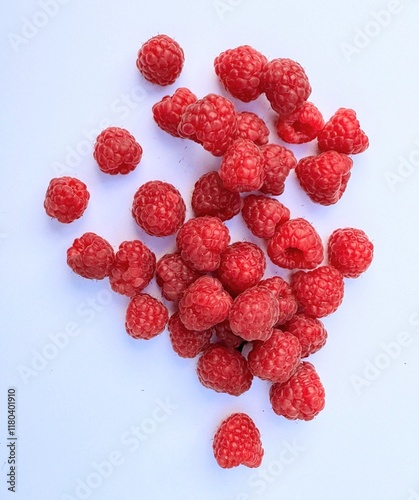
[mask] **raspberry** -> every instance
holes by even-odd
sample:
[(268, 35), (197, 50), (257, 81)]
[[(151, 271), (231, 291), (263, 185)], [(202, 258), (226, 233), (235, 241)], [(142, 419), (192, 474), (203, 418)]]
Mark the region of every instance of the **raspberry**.
[(230, 237), (228, 229), (219, 218), (208, 216), (191, 218), (181, 227), (177, 235), (176, 240), (177, 246), (184, 261), (189, 264), (195, 269), (199, 271), (208, 272), (216, 270), (219, 265), (221, 253), (226, 249), (230, 241)]
[(348, 227), (335, 230), (329, 237), (327, 251), (329, 264), (337, 269), (342, 273), (344, 277), (351, 278), (357, 278), (368, 269), (373, 259), (373, 254), (374, 248), (372, 243), (366, 234), (362, 230)]
[(195, 184), (192, 196), (191, 203), (195, 216), (203, 216), (207, 215), (217, 217), (223, 221), (231, 219), (240, 212), (242, 205), (242, 200), (239, 193), (235, 193), (225, 188), (217, 171), (212, 171), (202, 175)]
[(242, 216), (247, 226), (254, 235), (260, 238), (269, 239), (273, 236), (277, 228), (290, 218), (290, 211), (281, 203), (277, 200), (263, 195), (254, 195), (252, 194), (245, 197), (243, 201)]
[(304, 358), (318, 351), (326, 344), (327, 338), (327, 332), (323, 324), (319, 319), (310, 317), (304, 314), (300, 313), (297, 314), (284, 325), (284, 329), (297, 337), (302, 347), (301, 357)]
[(164, 34), (160, 34), (151, 38), (143, 44), (138, 53), (136, 64), (143, 77), (152, 83), (164, 86), (173, 84), (179, 76), (182, 70), (184, 62), (184, 52), (178, 43), (170, 37)]
[(141, 339), (148, 340), (158, 335), (165, 329), (169, 316), (167, 308), (158, 300), (148, 294), (144, 294), (140, 293), (131, 298), (126, 311), (126, 318), (125, 325), (127, 333), (132, 337), (136, 339)]
[(260, 191), (265, 194), (278, 195), (284, 193), (285, 181), (291, 171), (297, 164), (297, 160), (292, 152), (284, 147), (277, 144), (268, 144), (260, 148), (264, 173), (264, 181)]
[(230, 295), (224, 289), (220, 281), (210, 276), (202, 276), (192, 283), (184, 292), (179, 302), (179, 316), (182, 322), (187, 329), (200, 331), (208, 329), (225, 320), (228, 316), (233, 301)]
[(310, 198), (314, 202), (327, 206), (337, 203), (346, 189), (347, 184), (351, 174), (351, 170), (353, 162), (351, 158), (335, 151), (327, 151), (316, 156), (310, 156), (300, 159), (295, 170), (297, 178), (302, 188)]
[(247, 365), (247, 362), (240, 352), (232, 348), (217, 344), (211, 344), (202, 354), (199, 358), (197, 364), (197, 372), (200, 382), (206, 387), (220, 393), (226, 393), (235, 396), (239, 396), (248, 390), (251, 386), (253, 377)]
[(171, 316), (168, 323), (169, 337), (174, 351), (181, 357), (186, 358), (193, 358), (195, 357), (209, 346), (212, 334), (210, 329), (201, 331), (188, 330), (181, 322), (178, 311)]
[(160, 101), (153, 105), (152, 110), (154, 120), (161, 129), (175, 137), (179, 137), (178, 128), (181, 118), (187, 107), (197, 101), (197, 97), (188, 88), (181, 87), (176, 90), (172, 96), (166, 96)]
[(243, 413), (233, 413), (222, 422), (215, 434), (213, 442), (213, 450), (214, 456), (219, 466), (225, 469), (235, 467), (241, 464), (251, 468), (255, 468), (260, 466), (264, 454), (259, 431), (250, 417)]
[(274, 276), (261, 281), (258, 286), (268, 288), (275, 296), (279, 304), (278, 311), (278, 319), (275, 326), (280, 326), (292, 318), (297, 311), (298, 305), (294, 294), (290, 285), (282, 278), (278, 276)]
[(270, 337), (265, 342), (259, 341), (255, 341), (251, 350), (248, 355), (248, 366), (252, 374), (260, 379), (269, 381), (275, 383), (285, 383), (297, 369), (301, 359), (301, 346), (297, 337), (288, 332), (284, 332), (280, 330), (274, 329)]
[(268, 60), (264, 55), (248, 45), (244, 45), (235, 48), (226, 50), (216, 57), (214, 63), (215, 71), (217, 75), (227, 91), (235, 97), (245, 102), (249, 102), (256, 99), (261, 94), (260, 83), (262, 71)]
[(254, 113), (245, 111), (237, 113), (237, 131), (236, 138), (241, 138), (250, 140), (259, 146), (264, 145), (268, 143), (269, 137), (270, 132), (266, 124), (259, 116)]
[(357, 154), (363, 152), (368, 148), (369, 144), (368, 138), (363, 130), (362, 131), (354, 110), (340, 107), (325, 125), (321, 132), (318, 135), (318, 146), (320, 151), (334, 150), (340, 153), (349, 154)]
[(342, 274), (332, 266), (322, 266), (308, 272), (298, 271), (291, 276), (291, 285), (296, 296), (299, 306), (299, 311), (316, 318), (321, 318), (333, 313), (339, 306), (342, 302), (344, 294), (344, 283)]
[(97, 162), (100, 169), (103, 173), (113, 175), (120, 174), (125, 175), (134, 170), (142, 158), (143, 150), (141, 146), (129, 132), (125, 129), (117, 127), (109, 127), (102, 131), (97, 138), (94, 148), (94, 157)]
[(298, 218), (288, 220), (278, 227), (273, 237), (268, 241), (267, 252), (272, 262), (280, 267), (288, 269), (314, 269), (323, 261), (324, 253), (322, 241), (315, 229), (308, 221), (302, 218)]
[(154, 275), (156, 264), (156, 258), (154, 253), (144, 244), (137, 239), (132, 241), (125, 241), (121, 243), (117, 252), (116, 251), (115, 259), (109, 273), (109, 280), (111, 288), (115, 292), (131, 297), (140, 292), (149, 284)]
[(242, 338), (234, 334), (230, 328), (230, 324), (228, 319), (224, 320), (224, 321), (213, 326), (211, 330), (213, 335), (215, 335), (216, 339), (218, 343), (232, 348), (237, 348), (241, 346), (244, 342)]
[(85, 184), (81, 181), (75, 178), (67, 176), (51, 179), (46, 192), (44, 203), (45, 210), (48, 216), (55, 218), (62, 223), (70, 223), (82, 216), (88, 204), (90, 195)]
[(264, 180), (264, 174), (260, 151), (258, 147), (251, 141), (247, 139), (237, 139), (226, 151), (221, 162), (219, 174), (224, 186), (228, 189), (235, 192), (247, 192), (257, 190), (261, 188)]
[(276, 130), (279, 138), (288, 143), (297, 144), (306, 143), (315, 139), (324, 126), (324, 121), (321, 113), (313, 103), (307, 101), (302, 104), (301, 107), (289, 115), (285, 116), (280, 116), (276, 124)]
[(290, 59), (279, 58), (270, 61), (266, 64), (262, 73), (262, 78), (261, 87), (271, 105), (272, 109), (280, 115), (289, 115), (298, 109), (308, 98), (311, 92), (311, 87), (305, 71), (300, 64)]
[(72, 270), (77, 274), (85, 278), (100, 280), (108, 276), (115, 257), (113, 248), (105, 239), (92, 232), (87, 232), (80, 237), (75, 239), (72, 245), (67, 251), (67, 263)]
[(270, 389), (270, 399), (273, 410), (276, 414), (281, 415), (288, 419), (293, 420), (299, 419), (307, 421), (312, 420), (325, 407), (325, 391), (320, 379), (313, 365), (307, 361), (303, 361), (288, 381), (283, 384), (273, 384)]
[(273, 293), (266, 288), (257, 286), (248, 289), (237, 296), (234, 301), (229, 314), (230, 327), (235, 334), (248, 341), (257, 340), (265, 341), (271, 336), (273, 326), (276, 324), (278, 317), (278, 302)]
[(181, 227), (185, 219), (186, 207), (183, 199), (179, 191), (171, 184), (157, 180), (144, 183), (137, 191), (134, 196), (132, 208), (132, 214), (137, 224), (149, 235), (161, 237), (172, 235)]

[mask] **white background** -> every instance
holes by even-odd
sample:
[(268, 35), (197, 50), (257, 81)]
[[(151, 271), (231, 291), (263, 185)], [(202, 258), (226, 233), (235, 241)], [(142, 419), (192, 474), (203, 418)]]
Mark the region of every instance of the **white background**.
[[(419, 498), (419, 434), (418, 430), (419, 330), (418, 229), (419, 195), (418, 2), (412, 0), (272, 1), (241, 0), (151, 1), (122, 0), (16, 1), (4, 2), (0, 21), (1, 83), (0, 281), (1, 285), (0, 414), (0, 497), (31, 500), (88, 498), (94, 500), (169, 499), (398, 500)], [(304, 216), (314, 224), (325, 241), (336, 227), (353, 226), (365, 230), (375, 244), (375, 259), (368, 272), (356, 280), (347, 280), (345, 300), (336, 314), (324, 319), (330, 337), (324, 349), (311, 358), (325, 385), (326, 409), (312, 422), (290, 422), (272, 413), (265, 383), (255, 381), (250, 391), (238, 398), (217, 394), (202, 387), (195, 376), (195, 360), (180, 359), (172, 352), (166, 332), (149, 342), (133, 341), (125, 332), (123, 321), (128, 298), (112, 294), (106, 282), (91, 282), (74, 275), (66, 265), (65, 251), (82, 232), (94, 231), (108, 239), (115, 248), (125, 239), (142, 238), (159, 256), (174, 249), (174, 238), (155, 239), (139, 231), (130, 214), (132, 195), (144, 181), (159, 178), (177, 185), (189, 206), (192, 186), (201, 173), (217, 168), (219, 161), (195, 144), (165, 135), (152, 120), (151, 105), (180, 86), (187, 86), (198, 95), (222, 91), (213, 71), (213, 59), (223, 50), (249, 43), (270, 58), (289, 57), (303, 64), (313, 87), (311, 98), (327, 118), (339, 107), (353, 107), (370, 139), (370, 149), (354, 158), (353, 174), (343, 198), (333, 207), (315, 206), (298, 187), (291, 173), (281, 200), (294, 216)], [(219, 469), (212, 455), (212, 437), (220, 421), (232, 411), (247, 411), (261, 431), (266, 456), (260, 468)], [(186, 62), (180, 78), (172, 87), (158, 88), (144, 81), (134, 65), (140, 44), (159, 32), (173, 36), (185, 50)], [(108, 124), (128, 128), (145, 148), (142, 163), (126, 177), (103, 176), (92, 159), (92, 140)], [(49, 180), (59, 174), (74, 175), (87, 183), (92, 196), (84, 217), (68, 226), (46, 217), (42, 203)], [(18, 439), (18, 483), (16, 495), (6, 491), (7, 390), (10, 386), (17, 389)], [(237, 108), (256, 111), (272, 126), (273, 115), (263, 97), (248, 106), (237, 102)], [(253, 240), (238, 217), (227, 223), (234, 240)], [(315, 151), (315, 144), (292, 148), (298, 158)], [(288, 275), (270, 264), (266, 274)], [(60, 348), (53, 348), (52, 337), (61, 341)], [(159, 294), (154, 283), (146, 290)]]

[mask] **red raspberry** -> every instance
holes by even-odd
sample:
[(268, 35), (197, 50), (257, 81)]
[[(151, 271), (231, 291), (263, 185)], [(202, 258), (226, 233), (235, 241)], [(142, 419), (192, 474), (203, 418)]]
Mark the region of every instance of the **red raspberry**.
[(266, 194), (279, 195), (284, 193), (285, 181), (292, 169), (297, 165), (297, 161), (292, 151), (289, 150), (284, 147), (277, 144), (268, 144), (260, 148), (264, 173), (264, 181), (260, 191)]
[(209, 346), (212, 333), (210, 329), (201, 331), (188, 330), (181, 322), (178, 311), (171, 316), (168, 323), (169, 337), (174, 351), (181, 357), (186, 358), (193, 358), (195, 357)]
[(279, 115), (289, 115), (298, 109), (308, 98), (311, 92), (311, 87), (305, 71), (300, 64), (290, 59), (279, 58), (270, 61), (266, 64), (262, 73), (262, 78), (261, 87), (272, 107)]
[(72, 245), (67, 251), (67, 263), (72, 270), (79, 275), (85, 278), (100, 280), (108, 276), (115, 257), (113, 248), (105, 239), (92, 232), (87, 232), (80, 237), (75, 239)]
[(305, 191), (312, 201), (327, 206), (337, 203), (342, 196), (345, 190), (351, 174), (351, 170), (353, 163), (351, 158), (335, 151), (327, 151), (316, 156), (310, 156), (300, 159), (295, 170), (297, 178), (303, 190)]
[(116, 251), (115, 259), (109, 273), (109, 280), (111, 288), (115, 292), (131, 297), (140, 292), (149, 284), (154, 275), (156, 264), (156, 258), (154, 253), (144, 244), (137, 239), (132, 241), (125, 241), (121, 243), (117, 252)]
[(259, 146), (264, 145), (268, 143), (270, 131), (265, 122), (257, 115), (254, 113), (245, 111), (237, 113), (237, 131), (236, 138), (241, 138), (250, 140)]
[(216, 57), (214, 63), (215, 71), (220, 80), (228, 92), (235, 97), (245, 102), (249, 102), (256, 99), (261, 93), (260, 84), (262, 70), (267, 62), (267, 58), (249, 45), (244, 45), (235, 48), (226, 50)]
[(101, 132), (97, 138), (94, 148), (94, 157), (97, 162), (100, 169), (103, 173), (113, 175), (120, 174), (125, 175), (134, 170), (142, 158), (143, 150), (141, 146), (129, 132), (125, 129), (117, 127), (109, 127)]
[(373, 259), (374, 246), (366, 234), (362, 230), (348, 227), (335, 230), (331, 235), (328, 241), (328, 258), (329, 264), (337, 269), (342, 273), (344, 277), (351, 278), (357, 278), (368, 269)]
[(278, 319), (278, 302), (273, 293), (266, 288), (257, 286), (246, 290), (237, 296), (234, 301), (229, 314), (230, 327), (235, 334), (248, 341), (257, 340), (266, 341), (272, 333), (272, 329)]
[(279, 137), (281, 139), (285, 142), (295, 144), (307, 143), (315, 139), (324, 126), (324, 121), (321, 113), (313, 103), (307, 101), (303, 103), (301, 107), (289, 115), (285, 116), (280, 116), (276, 124), (276, 130)]
[(332, 266), (321, 266), (313, 270), (305, 272), (303, 271), (298, 271), (291, 276), (291, 285), (296, 296), (299, 306), (299, 310), (312, 317), (321, 318), (333, 313), (339, 306), (342, 302), (344, 294), (344, 283), (342, 274)]
[(247, 226), (254, 235), (260, 238), (269, 239), (273, 236), (277, 228), (290, 218), (290, 210), (276, 199), (261, 195), (254, 195), (252, 194), (245, 197), (243, 201), (242, 216)]
[(325, 391), (320, 379), (313, 365), (306, 361), (302, 361), (297, 370), (285, 384), (273, 384), (270, 389), (270, 399), (273, 409), (276, 414), (281, 415), (288, 419), (293, 420), (299, 419), (307, 421), (312, 420), (325, 407)]
[(200, 331), (208, 329), (225, 320), (228, 316), (233, 301), (230, 295), (224, 289), (221, 283), (218, 279), (208, 276), (202, 276), (192, 283), (184, 292), (179, 302), (179, 315), (182, 322), (187, 329)]
[(236, 192), (247, 192), (260, 189), (263, 185), (264, 177), (263, 165), (259, 148), (251, 141), (247, 139), (237, 139), (227, 150), (224, 155), (220, 167), (219, 175), (225, 187), (230, 190)]
[(137, 224), (149, 235), (161, 237), (172, 235), (181, 227), (185, 219), (186, 207), (183, 199), (180, 193), (173, 185), (162, 181), (156, 180), (147, 182), (140, 187), (136, 192), (134, 196), (132, 208), (132, 214)]
[(167, 308), (159, 301), (148, 294), (139, 293), (131, 298), (126, 311), (126, 317), (125, 326), (128, 334), (135, 339), (141, 339), (148, 340), (160, 334), (165, 328), (168, 321), (169, 314)]
[(165, 86), (174, 83), (179, 76), (182, 70), (184, 62), (184, 52), (177, 42), (167, 35), (162, 34), (153, 37), (143, 44), (138, 53), (136, 64), (139, 70), (146, 80), (158, 85)]
[(188, 88), (181, 87), (176, 90), (172, 96), (167, 95), (160, 101), (153, 105), (152, 110), (153, 116), (155, 121), (160, 128), (174, 137), (179, 137), (178, 128), (181, 118), (187, 107), (197, 101), (197, 97)]
[(55, 218), (62, 223), (70, 223), (82, 216), (88, 204), (90, 195), (85, 184), (78, 179), (67, 176), (51, 179), (46, 192), (44, 203), (44, 207), (47, 214), (51, 217)]
[(240, 212), (242, 205), (242, 200), (239, 193), (235, 193), (225, 188), (217, 171), (213, 171), (205, 174), (195, 183), (194, 189), (192, 195), (191, 203), (195, 216), (203, 216), (207, 215), (217, 217), (223, 221), (231, 219)]
[(318, 146), (321, 151), (334, 150), (340, 153), (349, 154), (357, 154), (363, 152), (368, 148), (369, 144), (368, 138), (363, 130), (362, 131), (354, 110), (345, 108), (339, 108), (336, 112), (325, 125), (321, 132), (318, 135)]
[(326, 344), (327, 338), (327, 332), (323, 324), (319, 319), (310, 317), (304, 314), (298, 313), (284, 325), (284, 329), (297, 337), (302, 347), (301, 357), (304, 358), (318, 351)]
[(213, 326), (211, 330), (213, 334), (216, 338), (217, 342), (228, 347), (237, 348), (241, 346), (244, 342), (242, 338), (234, 334), (230, 328), (230, 324), (228, 319), (224, 320), (224, 321)]
[(268, 288), (275, 296), (279, 304), (278, 311), (278, 319), (275, 326), (280, 326), (293, 317), (297, 311), (298, 305), (294, 294), (290, 285), (282, 278), (278, 276), (274, 276), (261, 281), (258, 286)]
[(272, 262), (280, 267), (288, 269), (314, 269), (323, 261), (324, 255), (322, 240), (313, 226), (306, 220), (302, 218), (296, 218), (285, 222), (279, 226), (274, 235), (268, 242), (267, 252)]
[(285, 383), (297, 369), (301, 359), (301, 346), (297, 337), (288, 332), (284, 332), (280, 330), (274, 329), (269, 339), (264, 342), (260, 341), (255, 341), (251, 350), (248, 355), (248, 366), (252, 374), (260, 379), (269, 381), (275, 383)]
[(224, 346), (220, 344), (211, 344), (202, 354), (199, 358), (197, 364), (197, 372), (200, 382), (206, 387), (220, 393), (226, 393), (235, 396), (239, 396), (248, 390), (251, 386), (253, 377), (247, 365), (247, 362), (240, 352), (232, 348)]
[(226, 249), (230, 241), (230, 237), (228, 229), (218, 217), (205, 216), (190, 219), (181, 227), (177, 235), (176, 240), (177, 246), (184, 261), (189, 264), (195, 269), (199, 271), (208, 272), (216, 270), (219, 265), (221, 253)]

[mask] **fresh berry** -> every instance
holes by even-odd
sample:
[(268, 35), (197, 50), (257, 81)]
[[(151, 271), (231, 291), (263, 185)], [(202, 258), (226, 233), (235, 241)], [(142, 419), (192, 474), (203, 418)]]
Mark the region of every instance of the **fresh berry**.
[(188, 330), (181, 322), (178, 311), (170, 317), (168, 324), (169, 338), (174, 351), (181, 357), (186, 358), (193, 358), (206, 349), (210, 344), (212, 333), (210, 329), (201, 331)]
[(264, 173), (264, 181), (260, 191), (265, 194), (276, 195), (274, 196), (281, 195), (284, 191), (285, 181), (292, 169), (297, 165), (297, 161), (292, 151), (280, 145), (271, 143), (261, 147), (260, 149)]
[(269, 137), (270, 132), (266, 124), (259, 116), (252, 112), (245, 111), (237, 113), (237, 132), (236, 137), (250, 140), (259, 146), (264, 145), (268, 143)]
[(276, 199), (263, 195), (256, 195), (252, 194), (245, 197), (243, 201), (242, 216), (247, 226), (254, 235), (260, 238), (269, 239), (273, 236), (278, 227), (290, 218), (290, 210)]
[(289, 115), (284, 116), (280, 116), (276, 124), (276, 130), (279, 138), (288, 143), (297, 144), (307, 143), (315, 139), (324, 126), (324, 122), (322, 114), (314, 104), (308, 101), (303, 103), (301, 107)]
[(51, 179), (47, 189), (44, 201), (44, 207), (48, 216), (55, 218), (62, 223), (70, 223), (82, 216), (89, 202), (90, 195), (85, 184), (77, 178), (66, 176)]
[(301, 313), (293, 315), (293, 318), (284, 325), (284, 329), (297, 337), (302, 347), (301, 357), (304, 358), (318, 351), (326, 344), (327, 338), (327, 332), (323, 324), (319, 319), (310, 317)]
[(213, 335), (215, 336), (215, 340), (219, 343), (228, 347), (237, 348), (241, 346), (244, 342), (242, 338), (234, 334), (231, 329), (230, 324), (228, 319), (224, 320), (224, 321), (213, 326), (211, 330)]
[(278, 276), (274, 276), (261, 281), (258, 286), (268, 288), (275, 296), (278, 302), (278, 319), (275, 325), (276, 327), (281, 325), (292, 318), (295, 314), (297, 312), (298, 306), (295, 296), (290, 285), (282, 278)]
[(125, 175), (134, 170), (137, 166), (142, 158), (143, 150), (141, 146), (135, 139), (126, 129), (117, 127), (109, 127), (102, 131), (97, 138), (94, 147), (94, 157), (97, 162), (100, 169), (103, 173), (113, 175), (120, 174)]
[(145, 182), (136, 192), (134, 196), (132, 208), (132, 214), (137, 224), (149, 235), (161, 237), (172, 235), (181, 227), (185, 219), (186, 209), (185, 203), (179, 191), (172, 184), (157, 180)]
[(169, 316), (167, 308), (159, 301), (155, 298), (147, 294), (140, 293), (131, 298), (126, 311), (126, 320), (125, 325), (127, 333), (132, 337), (136, 339), (141, 339), (148, 340), (158, 335), (165, 329)]
[(80, 237), (75, 239), (72, 245), (67, 251), (67, 263), (72, 270), (77, 274), (85, 278), (100, 280), (108, 276), (115, 257), (113, 248), (105, 239), (92, 232), (87, 232)]
[(181, 87), (176, 90), (172, 96), (168, 95), (162, 98), (162, 100), (153, 105), (152, 110), (154, 120), (161, 129), (175, 137), (179, 137), (178, 128), (181, 118), (187, 107), (197, 101), (197, 97), (187, 88)]

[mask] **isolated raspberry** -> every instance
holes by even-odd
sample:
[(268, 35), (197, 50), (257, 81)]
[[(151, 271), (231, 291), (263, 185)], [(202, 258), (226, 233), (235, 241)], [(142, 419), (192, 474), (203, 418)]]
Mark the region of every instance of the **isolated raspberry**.
[(108, 276), (115, 257), (113, 248), (105, 239), (92, 232), (87, 232), (80, 237), (75, 239), (71, 247), (67, 251), (67, 263), (72, 270), (77, 274), (85, 278), (100, 280)]
[(259, 282), (259, 287), (266, 287), (274, 294), (278, 302), (278, 319), (275, 325), (275, 327), (282, 325), (293, 317), (297, 311), (298, 307), (297, 301), (290, 285), (282, 278), (278, 276), (274, 276)]
[(164, 34), (160, 34), (151, 38), (143, 44), (138, 53), (136, 64), (143, 77), (152, 83), (164, 86), (173, 84), (179, 76), (182, 70), (184, 62), (184, 52), (178, 43), (170, 37)]
[(66, 176), (51, 179), (47, 189), (44, 201), (44, 207), (47, 214), (51, 217), (55, 218), (62, 223), (70, 223), (82, 216), (89, 202), (90, 195), (85, 184), (77, 178)]
[(345, 108), (339, 108), (324, 126), (322, 130), (318, 135), (318, 146), (320, 151), (334, 150), (340, 153), (349, 154), (357, 154), (365, 151), (369, 145), (369, 141), (367, 136), (363, 130), (362, 131), (354, 110)]
[(144, 244), (137, 239), (132, 241), (125, 241), (121, 243), (118, 250), (115, 255), (115, 259), (109, 273), (109, 280), (111, 288), (115, 292), (131, 297), (140, 292), (149, 284), (154, 275), (156, 264), (156, 258), (154, 253)]
[(344, 294), (344, 283), (342, 274), (332, 266), (322, 266), (310, 271), (298, 271), (291, 276), (291, 286), (296, 296), (299, 306), (299, 311), (316, 318), (321, 318), (333, 313), (339, 306), (342, 302)]
[(283, 327), (284, 329), (297, 337), (302, 347), (301, 357), (304, 358), (318, 351), (326, 344), (327, 338), (327, 332), (323, 324), (319, 319), (310, 317), (301, 313), (297, 313)]
[(324, 122), (322, 114), (314, 104), (306, 100), (301, 107), (289, 115), (284, 116), (280, 116), (276, 124), (276, 130), (279, 137), (281, 139), (285, 142), (295, 144), (307, 143), (315, 139), (324, 126)]
[(323, 261), (324, 253), (322, 241), (319, 235), (313, 226), (305, 218), (298, 218), (288, 220), (278, 227), (273, 237), (268, 241), (267, 252), (272, 262), (280, 267), (288, 269), (314, 269)]
[(140, 293), (131, 298), (126, 311), (126, 318), (125, 325), (127, 333), (132, 337), (136, 339), (141, 339), (148, 340), (158, 335), (165, 329), (169, 316), (167, 308), (158, 300), (148, 294), (144, 294)]
[(178, 128), (181, 118), (187, 107), (197, 101), (197, 97), (187, 88), (181, 87), (176, 90), (172, 96), (168, 95), (162, 98), (162, 100), (154, 104), (152, 108), (153, 118), (159, 127), (166, 132), (175, 137), (179, 137)]
[(254, 235), (260, 238), (269, 239), (273, 236), (278, 227), (290, 218), (290, 210), (276, 199), (263, 195), (256, 195), (252, 194), (245, 197), (243, 201), (242, 216), (247, 226)]
[(186, 209), (185, 203), (179, 191), (172, 184), (157, 180), (145, 182), (136, 192), (134, 196), (132, 208), (132, 214), (137, 224), (149, 235), (161, 237), (172, 235), (181, 227), (185, 219)]
[(224, 321), (213, 326), (211, 330), (213, 335), (215, 336), (215, 341), (225, 346), (233, 348), (237, 348), (241, 346), (244, 342), (242, 338), (234, 334), (231, 329), (230, 324), (228, 319), (224, 320)]
[(337, 203), (345, 191), (351, 174), (351, 170), (353, 163), (352, 159), (344, 154), (339, 153), (335, 151), (327, 151), (315, 156), (310, 156), (300, 159), (295, 170), (297, 178), (302, 188), (310, 198), (314, 202), (327, 206)]
[(273, 409), (276, 414), (281, 415), (288, 419), (293, 420), (299, 419), (307, 421), (311, 420), (318, 415), (325, 405), (325, 391), (320, 379), (313, 365), (307, 361), (303, 361), (288, 381), (283, 384), (273, 384), (270, 389), (270, 399)]
[(169, 338), (174, 351), (181, 357), (186, 358), (193, 358), (195, 357), (209, 346), (212, 333), (210, 329), (201, 331), (189, 330), (184, 326), (180, 319), (178, 311), (170, 317), (168, 324)]
[(297, 165), (297, 161), (293, 153), (293, 152), (282, 146), (270, 143), (260, 148), (264, 173), (264, 181), (260, 191), (265, 194), (278, 195), (284, 193), (285, 181), (292, 169)]
[(135, 139), (133, 135), (124, 128), (114, 127), (110, 127), (103, 130), (98, 136), (94, 148), (94, 157), (97, 162), (100, 169), (103, 173), (113, 175), (120, 174), (125, 175), (134, 170), (137, 166), (142, 158), (143, 150), (141, 146)]
[(237, 113), (237, 131), (236, 138), (241, 138), (250, 140), (259, 146), (264, 145), (268, 143), (270, 131), (265, 122), (259, 116), (252, 112), (245, 111)]
[(374, 246), (364, 231), (354, 228), (347, 227), (347, 228), (336, 229), (329, 238), (327, 248), (329, 264), (337, 269), (342, 273), (344, 277), (351, 278), (357, 278), (368, 269), (373, 259)]

